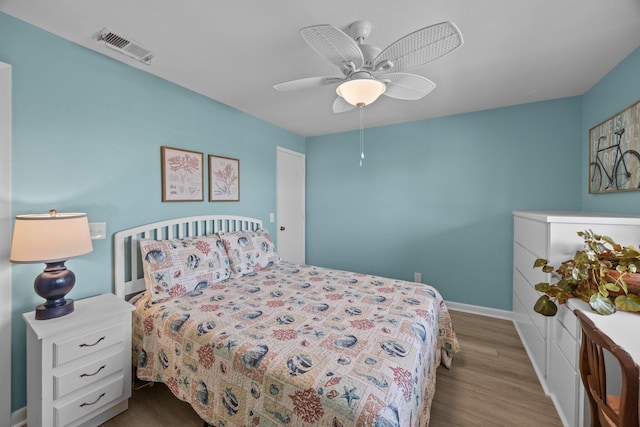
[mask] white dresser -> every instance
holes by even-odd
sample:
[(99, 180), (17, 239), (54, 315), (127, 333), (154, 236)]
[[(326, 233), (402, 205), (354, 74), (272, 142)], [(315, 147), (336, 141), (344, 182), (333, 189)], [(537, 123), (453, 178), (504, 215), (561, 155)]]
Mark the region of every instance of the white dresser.
[(591, 229), (596, 233), (609, 236), (620, 244), (640, 246), (640, 217), (568, 212), (548, 212), (514, 211), (514, 248), (513, 301), (514, 323), (545, 391), (552, 399), (565, 426), (583, 427), (589, 407), (582, 388), (578, 367), (578, 359), (580, 338), (578, 321), (570, 310), (562, 305), (555, 317), (547, 318), (533, 311), (533, 307), (540, 294), (534, 288), (535, 283), (551, 281), (550, 275), (532, 267), (536, 258), (545, 258), (555, 267), (565, 260), (573, 257), (576, 250), (583, 249), (583, 240), (576, 232)]
[(27, 420), (29, 426), (96, 426), (127, 409), (131, 390), (131, 313), (133, 306), (111, 294), (75, 301), (75, 311), (62, 317), (46, 320), (36, 320), (34, 311), (23, 315), (27, 325)]

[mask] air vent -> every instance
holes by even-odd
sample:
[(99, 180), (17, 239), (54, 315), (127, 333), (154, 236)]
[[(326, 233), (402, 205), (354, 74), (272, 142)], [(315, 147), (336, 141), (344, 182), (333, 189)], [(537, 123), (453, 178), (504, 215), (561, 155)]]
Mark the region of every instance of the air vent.
[(97, 35), (97, 41), (103, 43), (107, 47), (145, 64), (150, 66), (150, 61), (154, 56), (149, 49), (138, 43), (128, 38), (113, 32), (105, 28)]

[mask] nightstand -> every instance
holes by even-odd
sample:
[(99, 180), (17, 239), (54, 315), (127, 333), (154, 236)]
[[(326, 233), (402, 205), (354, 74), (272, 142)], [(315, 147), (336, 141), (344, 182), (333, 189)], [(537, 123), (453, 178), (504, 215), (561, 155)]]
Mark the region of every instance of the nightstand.
[(131, 312), (135, 309), (132, 305), (112, 294), (107, 294), (75, 301), (75, 311), (62, 317), (46, 320), (35, 320), (35, 312), (23, 314), (27, 327), (27, 420), (29, 426), (96, 426), (127, 409), (131, 390)]

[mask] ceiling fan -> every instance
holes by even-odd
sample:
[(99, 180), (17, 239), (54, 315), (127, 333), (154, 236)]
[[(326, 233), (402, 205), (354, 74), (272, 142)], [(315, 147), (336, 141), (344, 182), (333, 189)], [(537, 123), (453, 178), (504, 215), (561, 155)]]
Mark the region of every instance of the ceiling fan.
[(276, 90), (287, 91), (310, 88), (339, 83), (336, 89), (338, 96), (333, 104), (333, 112), (340, 113), (370, 104), (383, 94), (392, 98), (404, 100), (417, 100), (425, 96), (435, 88), (435, 84), (427, 78), (404, 71), (424, 65), (449, 53), (463, 44), (462, 35), (456, 25), (448, 21), (443, 22), (426, 27), (406, 35), (382, 50), (377, 47), (364, 43), (371, 30), (371, 24), (366, 21), (355, 21), (348, 28), (349, 35), (333, 25), (317, 25), (301, 28), (300, 33), (305, 41), (317, 52), (325, 57), (339, 68), (343, 75), (335, 77), (310, 77), (279, 83), (273, 86)]

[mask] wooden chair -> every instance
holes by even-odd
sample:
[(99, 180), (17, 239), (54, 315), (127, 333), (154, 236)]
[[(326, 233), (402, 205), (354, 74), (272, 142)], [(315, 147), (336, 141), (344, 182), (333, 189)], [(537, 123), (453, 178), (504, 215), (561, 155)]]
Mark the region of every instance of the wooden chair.
[[(582, 382), (590, 403), (591, 427), (616, 426), (625, 427), (640, 426), (638, 411), (639, 385), (639, 369), (631, 356), (594, 325), (592, 321), (580, 310), (575, 310), (576, 315), (580, 322), (582, 330), (582, 338), (579, 363)], [(607, 394), (604, 355), (605, 350), (610, 352), (619, 362), (622, 375), (621, 395), (617, 396)], [(629, 333), (637, 333), (637, 331), (629, 331)]]

